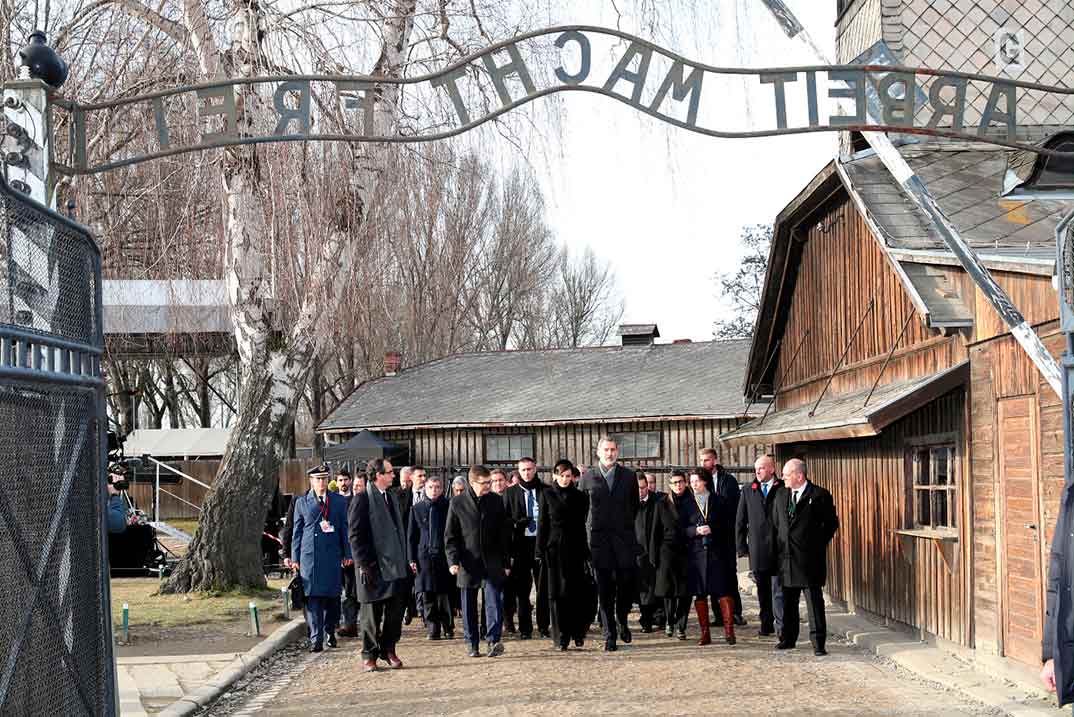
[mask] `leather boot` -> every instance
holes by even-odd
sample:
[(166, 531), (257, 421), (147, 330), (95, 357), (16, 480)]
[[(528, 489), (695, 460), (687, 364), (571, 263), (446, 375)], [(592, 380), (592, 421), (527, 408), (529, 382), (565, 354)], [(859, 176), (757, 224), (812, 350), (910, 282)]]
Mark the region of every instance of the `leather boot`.
[(733, 597), (724, 597), (719, 599), (719, 606), (723, 621), (726, 642), (730, 645), (736, 645), (736, 639), (734, 629), (734, 601)]
[(694, 604), (698, 619), (701, 633), (701, 637), (698, 643), (699, 647), (711, 644), (711, 639), (709, 615), (708, 602), (707, 598), (695, 599)]

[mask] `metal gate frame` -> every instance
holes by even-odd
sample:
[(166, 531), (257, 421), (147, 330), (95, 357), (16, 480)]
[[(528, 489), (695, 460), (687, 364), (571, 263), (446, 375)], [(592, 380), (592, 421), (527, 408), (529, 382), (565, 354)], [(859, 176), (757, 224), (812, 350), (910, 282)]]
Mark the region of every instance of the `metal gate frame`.
[(112, 636), (106, 514), (107, 429), (101, 359), (104, 350), (100, 251), (89, 230), (14, 190), (0, 176), (0, 420), (8, 413), (7, 427), (0, 426), (0, 570), (0, 598), (12, 617), (0, 633), (0, 714), (118, 715), (115, 661)]

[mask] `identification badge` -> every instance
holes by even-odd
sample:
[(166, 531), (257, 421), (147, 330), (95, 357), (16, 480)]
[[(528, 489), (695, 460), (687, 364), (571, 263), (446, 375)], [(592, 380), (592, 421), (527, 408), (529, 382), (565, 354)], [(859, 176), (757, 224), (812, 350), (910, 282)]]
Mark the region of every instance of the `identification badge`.
[(323, 533), (334, 533), (334, 526), (330, 522), (326, 520), (321, 520), (320, 527)]

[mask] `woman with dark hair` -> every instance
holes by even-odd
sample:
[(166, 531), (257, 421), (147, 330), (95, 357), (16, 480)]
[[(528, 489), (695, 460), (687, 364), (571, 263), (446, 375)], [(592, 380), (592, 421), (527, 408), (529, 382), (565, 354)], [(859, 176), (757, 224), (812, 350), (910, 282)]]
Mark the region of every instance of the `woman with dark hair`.
[(665, 613), (667, 618), (666, 633), (668, 637), (676, 636), (680, 640), (686, 640), (686, 627), (691, 594), (687, 582), (687, 562), (685, 534), (679, 520), (683, 502), (692, 500), (685, 473), (676, 469), (670, 476), (670, 491), (661, 501), (657, 508), (648, 549), (655, 571), (654, 594), (664, 600)]
[(713, 474), (703, 466), (690, 470), (691, 500), (683, 501), (680, 520), (688, 545), (688, 588), (695, 598), (695, 606), (701, 630), (699, 645), (711, 644), (709, 613), (709, 597), (715, 609), (718, 604), (723, 620), (726, 641), (730, 646), (735, 644), (733, 613), (734, 605), (732, 594), (734, 564), (721, 548), (732, 533), (735, 519), (734, 506), (715, 493)]
[(539, 492), (539, 502), (536, 553), (545, 568), (550, 607), (551, 633), (554, 647), (565, 652), (572, 638), (576, 647), (582, 647), (591, 618), (587, 613), (585, 595), (592, 591), (586, 571), (589, 553), (586, 530), (588, 503), (587, 495), (577, 488), (573, 480), (573, 467), (569, 461), (561, 460), (555, 465), (553, 485)]

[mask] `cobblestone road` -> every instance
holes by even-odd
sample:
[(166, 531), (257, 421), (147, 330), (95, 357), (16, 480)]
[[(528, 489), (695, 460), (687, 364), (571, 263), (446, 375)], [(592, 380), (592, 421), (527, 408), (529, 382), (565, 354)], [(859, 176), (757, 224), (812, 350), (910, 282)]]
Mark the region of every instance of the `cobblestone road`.
[[(313, 657), (294, 649), (255, 675), (207, 713), (212, 716), (256, 714), (270, 717), (336, 715), (523, 715), (586, 716), (606, 714), (649, 715), (998, 715), (1002, 713), (905, 673), (843, 642), (831, 641), (827, 658), (815, 658), (807, 642), (795, 650), (775, 652), (773, 638), (757, 638), (756, 606), (747, 600), (748, 626), (739, 630), (739, 644), (732, 648), (721, 642), (705, 648), (635, 631), (634, 643), (613, 654), (602, 654), (596, 641), (588, 641), (583, 651), (553, 652), (548, 640), (506, 641), (507, 653), (500, 658), (466, 658), (462, 640), (427, 642), (418, 623), (405, 628), (399, 655), (406, 665), (404, 670), (361, 674), (357, 640), (341, 641), (341, 648)], [(697, 626), (691, 621), (689, 634), (696, 640)]]

